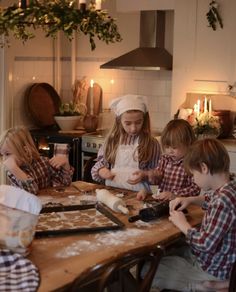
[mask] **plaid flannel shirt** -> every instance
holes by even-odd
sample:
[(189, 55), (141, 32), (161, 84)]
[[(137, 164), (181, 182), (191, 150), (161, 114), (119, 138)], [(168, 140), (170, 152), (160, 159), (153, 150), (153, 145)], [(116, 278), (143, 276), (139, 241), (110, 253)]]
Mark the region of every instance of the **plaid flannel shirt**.
[(209, 193), (205, 195), (205, 201), (203, 206), (206, 210), (200, 229), (192, 228), (187, 231), (187, 239), (202, 268), (210, 274), (222, 280), (229, 279), (231, 270), (236, 259), (236, 180), (232, 180), (213, 193)]
[(174, 160), (170, 155), (163, 154), (160, 159), (157, 169), (161, 172), (163, 176), (161, 180), (158, 184), (161, 192), (168, 191), (172, 193), (176, 196), (192, 196), (199, 195), (201, 189), (193, 182), (193, 177), (188, 174), (185, 170), (183, 164), (183, 158), (178, 160)]
[(21, 168), (30, 178), (26, 180), (20, 180), (16, 178), (13, 174), (7, 171), (7, 176), (11, 184), (11, 185), (22, 188), (31, 193), (37, 194), (39, 190), (49, 187), (63, 186), (67, 186), (71, 184), (74, 170), (71, 166), (69, 170), (65, 170), (64, 168), (56, 169), (51, 166), (49, 162), (49, 158), (41, 156), (38, 160), (34, 160), (30, 166), (26, 165), (22, 165)]
[(31, 292), (37, 291), (38, 286), (40, 281), (38, 269), (33, 265), (31, 261), (25, 258), (21, 255), (6, 249), (0, 249), (0, 291), (4, 291)]

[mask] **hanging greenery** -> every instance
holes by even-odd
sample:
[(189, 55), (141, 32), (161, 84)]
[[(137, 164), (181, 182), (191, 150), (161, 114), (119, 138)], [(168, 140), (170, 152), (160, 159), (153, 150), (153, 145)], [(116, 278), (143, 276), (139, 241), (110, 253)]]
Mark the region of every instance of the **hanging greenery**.
[(208, 22), (210, 27), (212, 27), (213, 30), (216, 30), (217, 24), (218, 23), (222, 29), (223, 27), (223, 23), (220, 15), (218, 11), (218, 3), (215, 1), (211, 1), (209, 5), (209, 10), (206, 15), (207, 17)]
[[(73, 40), (73, 32), (75, 31), (89, 36), (90, 45), (92, 50), (96, 49), (95, 36), (100, 40), (109, 43), (120, 42), (122, 39), (118, 31), (118, 27), (113, 18), (109, 16), (107, 10), (96, 10), (94, 3), (90, 3), (87, 9), (77, 9), (77, 1), (63, 0), (30, 0), (29, 5), (25, 8), (21, 8), (15, 4), (6, 8), (0, 8), (0, 34), (5, 36), (5, 42), (9, 45), (9, 36), (11, 31), (13, 33), (14, 37), (22, 41), (23, 43), (35, 37), (34, 30), (40, 28), (45, 32), (45, 36), (55, 38), (58, 32), (62, 30), (69, 40)], [(1, 47), (5, 44), (1, 43)]]

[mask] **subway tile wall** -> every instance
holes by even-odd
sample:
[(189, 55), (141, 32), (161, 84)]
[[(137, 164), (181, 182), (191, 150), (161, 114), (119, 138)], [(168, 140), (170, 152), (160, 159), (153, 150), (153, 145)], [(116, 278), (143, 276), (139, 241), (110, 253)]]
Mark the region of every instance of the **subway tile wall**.
[[(161, 131), (169, 120), (171, 119), (170, 112), (171, 85), (172, 75), (172, 71), (136, 71), (100, 69), (100, 65), (109, 60), (105, 58), (77, 58), (76, 63), (76, 78), (79, 79), (86, 77), (88, 82), (92, 79), (102, 87), (103, 93), (103, 110), (108, 109), (110, 100), (116, 97), (128, 94), (138, 94), (147, 96), (151, 119), (152, 126), (154, 130)], [(13, 110), (14, 124), (25, 124), (29, 126), (34, 126), (25, 109), (24, 102), (24, 94), (27, 87), (31, 84), (37, 82), (47, 82), (53, 86), (55, 84), (54, 69), (55, 63), (52, 57), (15, 57), (14, 61), (13, 76)], [(61, 58), (61, 91), (59, 94), (64, 102), (73, 99), (72, 92), (71, 67), (71, 62), (70, 58)], [(111, 79), (114, 79), (114, 84), (111, 84)], [(108, 125), (102, 125), (105, 129)]]
[[(76, 67), (77, 79), (81, 79), (85, 76), (89, 83), (91, 79), (100, 85), (103, 91), (103, 110), (109, 109), (109, 102), (114, 98), (128, 94), (139, 94), (147, 97), (150, 112), (152, 127), (156, 130), (162, 130), (166, 124), (170, 119), (170, 107), (172, 72), (170, 71), (134, 71), (126, 70), (104, 69), (100, 69), (100, 65), (109, 60), (103, 58), (102, 60), (97, 58), (92, 59), (86, 58), (77, 58)], [(62, 69), (63, 75), (61, 96), (65, 100), (71, 99), (71, 87), (70, 62), (64, 60)], [(115, 80), (112, 85), (111, 80)]]

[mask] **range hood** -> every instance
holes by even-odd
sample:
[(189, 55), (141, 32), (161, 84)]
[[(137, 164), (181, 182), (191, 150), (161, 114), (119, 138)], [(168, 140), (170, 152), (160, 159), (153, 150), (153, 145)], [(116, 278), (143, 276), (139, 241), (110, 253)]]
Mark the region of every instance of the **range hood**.
[(140, 32), (139, 47), (104, 64), (99, 67), (105, 69), (142, 70), (172, 70), (172, 57), (170, 53), (165, 49), (165, 24), (166, 12), (159, 10), (154, 10), (150, 11), (140, 11)]

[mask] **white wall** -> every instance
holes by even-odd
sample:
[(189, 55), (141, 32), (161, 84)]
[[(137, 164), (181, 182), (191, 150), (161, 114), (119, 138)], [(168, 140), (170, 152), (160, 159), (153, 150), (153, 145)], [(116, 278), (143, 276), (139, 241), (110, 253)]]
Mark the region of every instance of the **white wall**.
[[(113, 17), (117, 18), (118, 27), (123, 38), (123, 42), (109, 45), (98, 41), (96, 50), (92, 53), (87, 36), (79, 36), (76, 41), (77, 49), (77, 56), (75, 66), (77, 79), (87, 76), (88, 80), (93, 79), (100, 84), (103, 90), (103, 109), (107, 108), (110, 100), (114, 97), (128, 93), (141, 94), (147, 95), (150, 106), (153, 127), (161, 130), (182, 104), (186, 103), (186, 94), (189, 92), (225, 95), (227, 84), (236, 81), (236, 66), (234, 49), (236, 44), (236, 38), (232, 37), (236, 27), (236, 20), (234, 13), (236, 4), (235, 0), (219, 0), (220, 9), (224, 24), (224, 29), (215, 31), (207, 27), (206, 14), (208, 7), (208, 1), (202, 0), (131, 0), (127, 1), (121, 0), (107, 0), (103, 5)], [(53, 40), (44, 38), (43, 34), (38, 31), (36, 39), (30, 41), (23, 45), (18, 41), (12, 40), (12, 45), (10, 49), (6, 49), (8, 88), (6, 98), (10, 101), (9, 118), (9, 124), (31, 123), (27, 116), (23, 106), (25, 88), (34, 82), (47, 82), (56, 87), (57, 80), (55, 58), (55, 48)], [(98, 68), (101, 64), (138, 46), (139, 38), (139, 11), (149, 9), (174, 9), (173, 72), (163, 71), (157, 72), (110, 70)], [(61, 53), (62, 57), (61, 64), (61, 89), (59, 93), (62, 99), (67, 100), (72, 98), (71, 88), (73, 81), (71, 77), (72, 73), (71, 60), (71, 43), (62, 37)], [(224, 106), (224, 99), (220, 96), (217, 102), (218, 107)], [(111, 79), (115, 80), (114, 86), (109, 83)], [(234, 107), (235, 98), (232, 102)]]

